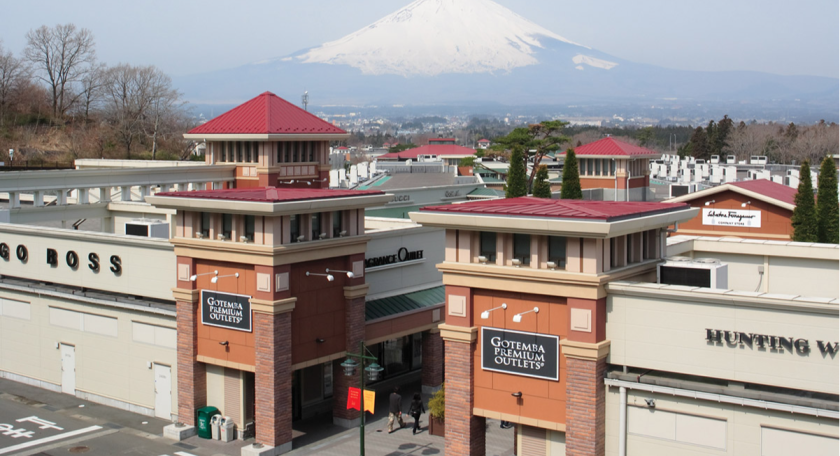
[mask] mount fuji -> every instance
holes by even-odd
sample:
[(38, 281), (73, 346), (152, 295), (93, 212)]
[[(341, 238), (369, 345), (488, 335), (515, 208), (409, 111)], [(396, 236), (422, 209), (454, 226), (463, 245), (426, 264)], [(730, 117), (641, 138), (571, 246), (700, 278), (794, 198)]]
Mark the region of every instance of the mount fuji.
[(744, 71), (712, 72), (674, 70), (625, 60), (574, 42), (533, 23), (491, 0), (418, 0), (368, 26), (337, 40), (281, 57), (261, 61), (235, 68), (176, 78), (175, 83), (191, 102), (210, 104), (240, 102), (268, 89), (292, 101), (308, 90), (319, 105), (339, 104), (472, 105), (485, 103), (517, 105), (555, 105), (571, 103), (650, 103), (656, 100), (673, 99), (697, 101), (738, 102), (785, 100), (835, 102), (840, 94), (838, 79), (813, 76), (786, 76)]

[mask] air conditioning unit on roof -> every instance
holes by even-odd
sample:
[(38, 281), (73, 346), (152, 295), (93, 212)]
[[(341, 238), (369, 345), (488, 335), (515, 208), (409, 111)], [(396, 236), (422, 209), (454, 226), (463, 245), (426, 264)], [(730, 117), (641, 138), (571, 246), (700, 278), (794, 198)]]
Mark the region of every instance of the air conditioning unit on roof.
[(143, 219), (136, 219), (125, 223), (125, 234), (128, 235), (153, 238), (169, 239), (170, 232), (169, 227), (169, 223), (161, 220)]
[(707, 258), (695, 260), (685, 257), (672, 257), (657, 266), (657, 278), (659, 284), (676, 285), (705, 288), (722, 289), (728, 289), (728, 265), (721, 263), (718, 259)]

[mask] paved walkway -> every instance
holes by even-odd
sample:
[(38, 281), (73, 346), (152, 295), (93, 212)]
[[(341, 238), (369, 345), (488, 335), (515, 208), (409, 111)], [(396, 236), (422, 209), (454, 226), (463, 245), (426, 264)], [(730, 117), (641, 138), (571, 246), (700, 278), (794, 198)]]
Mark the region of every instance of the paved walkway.
[[(33, 454), (54, 456), (83, 448), (85, 453), (94, 456), (132, 455), (153, 456), (176, 454), (180, 456), (240, 456), (240, 447), (252, 443), (253, 439), (226, 443), (192, 437), (182, 442), (175, 442), (161, 437), (165, 421), (85, 401), (70, 395), (57, 393), (0, 378), (0, 423), (34, 415), (58, 423), (65, 431), (86, 426), (98, 427), (97, 432), (30, 447), (23, 451), (4, 452), (3, 450), (21, 443), (16, 440), (7, 442), (0, 439), (0, 454)], [(376, 413), (368, 416), (365, 435), (367, 456), (444, 455), (444, 438), (428, 434), (428, 412), (421, 417), (421, 433), (412, 436), (413, 419), (406, 417), (406, 428), (397, 430), (391, 434), (387, 433), (388, 397), (395, 383), (400, 384), (404, 411), (408, 410), (413, 393), (420, 390), (419, 375), (415, 373), (377, 386)], [(347, 429), (332, 424), (331, 414), (328, 413), (293, 423), (294, 435), (292, 455), (311, 455), (342, 456), (359, 454), (359, 428)], [(513, 429), (500, 429), (498, 420), (487, 420), (486, 455), (491, 456), (508, 456), (513, 454)], [(39, 430), (34, 438), (18, 440), (36, 440), (42, 437), (55, 438)], [(431, 396), (423, 395), (425, 405)]]

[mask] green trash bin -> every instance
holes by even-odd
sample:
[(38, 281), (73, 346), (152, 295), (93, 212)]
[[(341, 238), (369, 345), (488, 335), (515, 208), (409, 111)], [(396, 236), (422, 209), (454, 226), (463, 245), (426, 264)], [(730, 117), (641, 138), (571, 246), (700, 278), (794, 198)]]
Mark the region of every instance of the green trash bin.
[(200, 438), (208, 439), (212, 439), (212, 431), (210, 421), (212, 416), (221, 414), (216, 407), (207, 406), (197, 410), (196, 413), (197, 433)]

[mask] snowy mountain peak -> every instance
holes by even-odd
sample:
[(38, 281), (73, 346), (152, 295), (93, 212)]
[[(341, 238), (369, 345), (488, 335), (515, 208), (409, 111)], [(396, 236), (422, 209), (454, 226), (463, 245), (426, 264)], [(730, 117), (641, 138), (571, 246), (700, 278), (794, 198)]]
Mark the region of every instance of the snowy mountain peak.
[(575, 43), (533, 23), (491, 0), (418, 0), (364, 28), (335, 41), (329, 42), (295, 57), (304, 63), (319, 63), (348, 65), (359, 69), (365, 74), (395, 74), (405, 76), (417, 75), (430, 76), (447, 73), (466, 73), (507, 72), (515, 68), (539, 63), (534, 55), (537, 49), (545, 48), (544, 42), (555, 40), (580, 47), (581, 52), (590, 48)]

